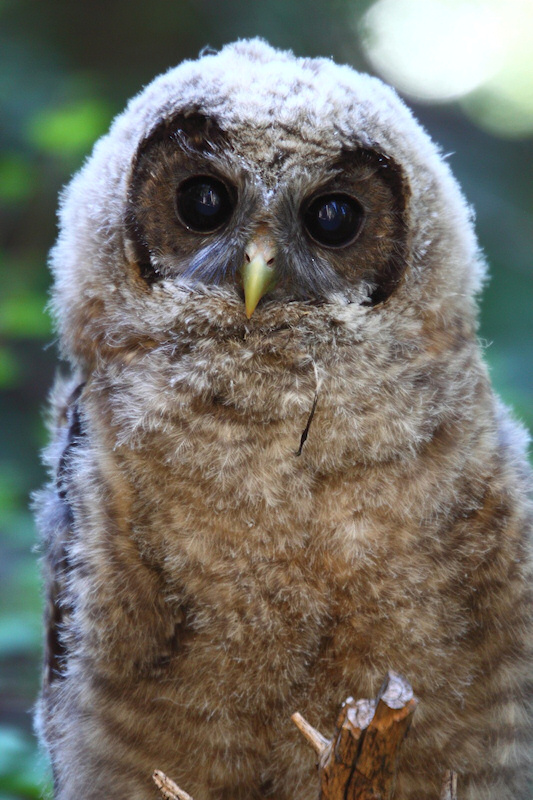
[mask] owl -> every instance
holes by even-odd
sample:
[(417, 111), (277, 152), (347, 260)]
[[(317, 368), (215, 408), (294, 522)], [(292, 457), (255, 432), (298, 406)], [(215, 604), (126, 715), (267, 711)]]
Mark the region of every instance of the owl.
[(421, 702), (402, 752), (395, 795), (398, 800), (437, 800), (445, 770), (457, 771), (461, 800), (525, 799), (532, 755), (531, 507), (527, 499), (526, 435), (494, 396), (477, 340), (476, 296), (485, 273), (469, 209), (444, 159), (395, 92), (374, 78), (324, 59), (300, 59), (253, 39), (235, 43), (169, 70), (133, 99), (62, 196), (59, 239), (52, 252), (53, 304), (62, 351), (73, 371), (57, 383), (52, 396), (52, 443), (47, 452), (52, 481), (37, 497), (47, 596), (45, 669), (36, 725), (52, 759), (56, 800), (147, 800), (158, 797), (150, 773), (161, 768), (197, 800), (310, 800), (317, 791), (314, 757), (289, 720), (297, 709), (317, 728), (331, 732), (339, 705), (346, 696), (373, 697), (389, 668), (409, 679)]

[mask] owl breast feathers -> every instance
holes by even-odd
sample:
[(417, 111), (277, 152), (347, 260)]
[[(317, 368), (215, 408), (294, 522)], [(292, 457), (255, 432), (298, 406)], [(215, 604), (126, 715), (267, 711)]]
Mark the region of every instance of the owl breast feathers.
[(515, 800), (526, 797), (533, 746), (530, 719), (532, 649), (530, 530), (524, 434), (494, 397), (476, 338), (476, 297), (484, 272), (468, 207), (438, 150), (392, 90), (373, 78), (323, 59), (298, 59), (256, 40), (237, 43), (166, 72), (131, 101), (62, 196), (59, 239), (52, 253), (55, 313), (63, 352), (72, 365), (72, 377), (55, 388), (53, 440), (47, 455), (52, 481), (38, 496), (48, 598), (45, 673), (36, 724), (52, 758), (56, 798), (147, 800), (158, 796), (150, 774), (159, 767), (198, 800), (311, 800), (317, 790), (313, 755), (294, 730), (289, 716), (297, 709), (318, 728), (329, 732), (344, 697), (373, 697), (388, 668), (404, 674), (421, 702), (403, 749), (395, 796), (399, 800), (437, 800), (444, 770), (458, 772), (460, 800)]

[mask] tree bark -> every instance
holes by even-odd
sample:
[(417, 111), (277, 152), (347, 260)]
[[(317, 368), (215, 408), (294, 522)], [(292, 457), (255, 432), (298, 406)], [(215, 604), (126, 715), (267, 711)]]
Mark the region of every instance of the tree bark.
[(175, 782), (169, 778), (160, 770), (155, 770), (152, 776), (153, 779), (165, 800), (194, 800), (191, 796), (177, 786)]
[(356, 702), (351, 698), (347, 699), (341, 708), (332, 740), (323, 744), (324, 738), (303, 720), (300, 715), (293, 715), (292, 719), (319, 755), (319, 766), (320, 800), (388, 800), (392, 799), (401, 745), (409, 727), (418, 702), (408, 682), (396, 673), (389, 672), (375, 700), (360, 700)]
[[(330, 741), (316, 730), (298, 713), (292, 714), (292, 719), (302, 734), (318, 754), (319, 800), (392, 800), (401, 746), (410, 726), (418, 702), (409, 683), (401, 676), (391, 671), (387, 675), (375, 700), (363, 700), (355, 701), (350, 697), (344, 703), (338, 716), (333, 737)], [(157, 770), (153, 774), (153, 778), (165, 800), (194, 800), (161, 771)], [(457, 800), (456, 774), (447, 770), (443, 781), (440, 800)]]

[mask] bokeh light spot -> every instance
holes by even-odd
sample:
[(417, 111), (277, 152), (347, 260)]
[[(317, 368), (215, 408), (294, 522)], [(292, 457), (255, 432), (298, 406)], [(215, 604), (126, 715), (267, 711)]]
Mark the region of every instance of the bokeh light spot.
[(525, 136), (533, 132), (533, 2), (528, 0), (441, 0), (376, 0), (358, 24), (364, 50), (373, 68), (386, 80), (403, 93), (418, 101), (441, 102), (460, 100), (465, 113), (482, 127), (499, 136)]

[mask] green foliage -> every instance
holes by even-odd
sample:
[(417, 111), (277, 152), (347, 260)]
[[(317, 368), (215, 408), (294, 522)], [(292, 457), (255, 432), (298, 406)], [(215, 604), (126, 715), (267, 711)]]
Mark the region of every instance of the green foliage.
[(15, 798), (27, 798), (36, 800), (44, 795), (51, 796), (50, 777), (43, 757), (36, 756), (34, 742), (26, 735), (16, 728), (5, 726), (0, 726), (0, 775), (1, 779), (0, 800), (11, 800)]
[(16, 357), (8, 347), (0, 345), (0, 390), (10, 388), (16, 384), (19, 378), (20, 374), (19, 366)]
[(35, 338), (43, 339), (51, 335), (50, 319), (45, 311), (46, 296), (40, 293), (25, 289), (21, 289), (17, 295), (5, 296), (0, 301), (0, 334), (15, 339)]
[(2, 154), (4, 155), (0, 156), (0, 203), (13, 203), (26, 200), (34, 194), (36, 187), (36, 177), (33, 169), (27, 158), (16, 152)]
[(110, 114), (107, 104), (98, 99), (91, 98), (72, 103), (65, 107), (54, 109), (44, 109), (36, 114), (30, 119), (28, 129), (28, 140), (36, 148), (59, 157), (74, 157), (78, 158), (89, 150), (97, 138), (104, 133), (109, 124)]

